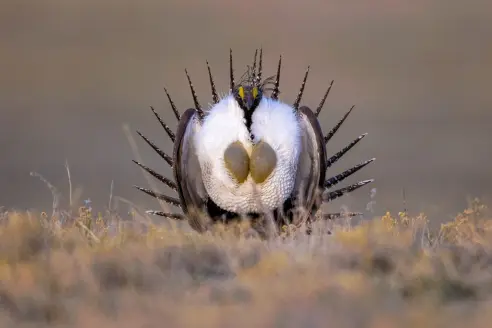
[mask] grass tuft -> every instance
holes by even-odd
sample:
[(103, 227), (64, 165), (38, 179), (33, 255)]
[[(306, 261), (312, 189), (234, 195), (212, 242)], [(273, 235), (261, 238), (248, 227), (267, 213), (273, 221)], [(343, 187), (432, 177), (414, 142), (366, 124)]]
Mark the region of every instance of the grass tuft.
[(0, 326), (31, 327), (240, 327), (461, 327), (487, 327), (492, 318), (492, 217), (487, 207), (475, 199), (469, 207), (437, 231), (431, 231), (425, 215), (411, 217), (406, 213), (388, 214), (353, 225), (342, 218), (328, 222), (314, 222), (312, 236), (307, 236), (299, 229), (284, 226), (280, 237), (270, 240), (261, 240), (245, 222), (229, 226), (218, 225), (205, 234), (166, 224), (153, 223), (149, 218), (124, 220), (112, 212), (96, 215), (91, 207), (83, 206), (72, 214), (57, 210), (54, 214), (4, 211), (0, 215)]

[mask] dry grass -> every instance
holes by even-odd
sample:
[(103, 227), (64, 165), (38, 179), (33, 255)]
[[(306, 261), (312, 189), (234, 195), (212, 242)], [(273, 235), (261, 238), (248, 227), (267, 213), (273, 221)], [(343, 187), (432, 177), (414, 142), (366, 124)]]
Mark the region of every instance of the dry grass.
[[(263, 241), (247, 235), (248, 228), (245, 224), (229, 229), (222, 227), (203, 235), (166, 226), (134, 221), (124, 224), (109, 214), (96, 218), (86, 207), (60, 225), (60, 218), (28, 213), (0, 213), (0, 327), (336, 327), (489, 327), (492, 317), (492, 222), (485, 206), (476, 201), (453, 222), (442, 226), (438, 232), (429, 232), (426, 218), (422, 215), (411, 219), (402, 213), (393, 217), (389, 214), (355, 225), (346, 220), (317, 224), (313, 235), (309, 237), (289, 229), (277, 240)], [(325, 234), (329, 228), (334, 234)]]

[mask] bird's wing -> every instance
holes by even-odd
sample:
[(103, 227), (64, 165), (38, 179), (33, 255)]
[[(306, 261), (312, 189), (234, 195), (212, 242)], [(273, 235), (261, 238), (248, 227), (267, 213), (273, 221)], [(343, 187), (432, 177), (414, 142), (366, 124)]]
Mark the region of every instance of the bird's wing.
[[(301, 106), (298, 111), (301, 130), (301, 150), (299, 158), (296, 181), (293, 194), (293, 199), (296, 207), (308, 211), (304, 213), (315, 213), (322, 202), (321, 197), (325, 178), (326, 160), (326, 150), (321, 127), (314, 113), (307, 106)], [(294, 224), (299, 224), (307, 217), (294, 212)]]
[(201, 170), (193, 142), (194, 135), (200, 126), (198, 114), (195, 109), (191, 108), (184, 112), (180, 119), (177, 130), (173, 153), (173, 161), (174, 159), (173, 171), (183, 212), (188, 217), (188, 221), (191, 227), (198, 231), (204, 231), (208, 224), (208, 217), (204, 211), (204, 207), (208, 199), (208, 195), (205, 189), (202, 178)]

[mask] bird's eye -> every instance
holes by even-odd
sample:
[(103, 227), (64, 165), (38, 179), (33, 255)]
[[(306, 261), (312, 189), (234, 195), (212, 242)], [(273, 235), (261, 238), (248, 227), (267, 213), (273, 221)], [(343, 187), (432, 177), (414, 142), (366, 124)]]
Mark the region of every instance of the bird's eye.
[(244, 89), (241, 85), (241, 87), (239, 87), (238, 92), (241, 99), (244, 99)]
[(258, 94), (258, 88), (256, 87), (254, 87), (252, 91), (253, 97), (253, 98), (257, 98)]

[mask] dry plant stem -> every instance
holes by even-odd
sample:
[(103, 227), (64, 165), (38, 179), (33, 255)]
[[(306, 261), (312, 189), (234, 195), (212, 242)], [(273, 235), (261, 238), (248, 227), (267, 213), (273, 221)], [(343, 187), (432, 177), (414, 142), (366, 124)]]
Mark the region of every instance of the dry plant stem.
[(114, 180), (111, 181), (110, 192), (108, 205), (108, 209), (109, 213), (112, 213), (112, 204), (113, 192), (114, 184)]
[(79, 221), (81, 220), (75, 220), (76, 224), (84, 230), (91, 238), (94, 242), (99, 243), (100, 243), (100, 239), (85, 225), (81, 222)]
[(52, 212), (52, 218), (56, 217), (57, 212), (58, 212), (60, 200), (61, 195), (55, 186), (53, 185), (46, 179), (40, 174), (36, 172), (31, 172), (30, 175), (33, 176), (37, 177), (48, 187), (52, 194), (53, 199)]
[(71, 174), (68, 162), (68, 160), (66, 160), (65, 163), (65, 167), (67, 172), (69, 187), (69, 208), (71, 212), (73, 204), (72, 201), (72, 185)]

